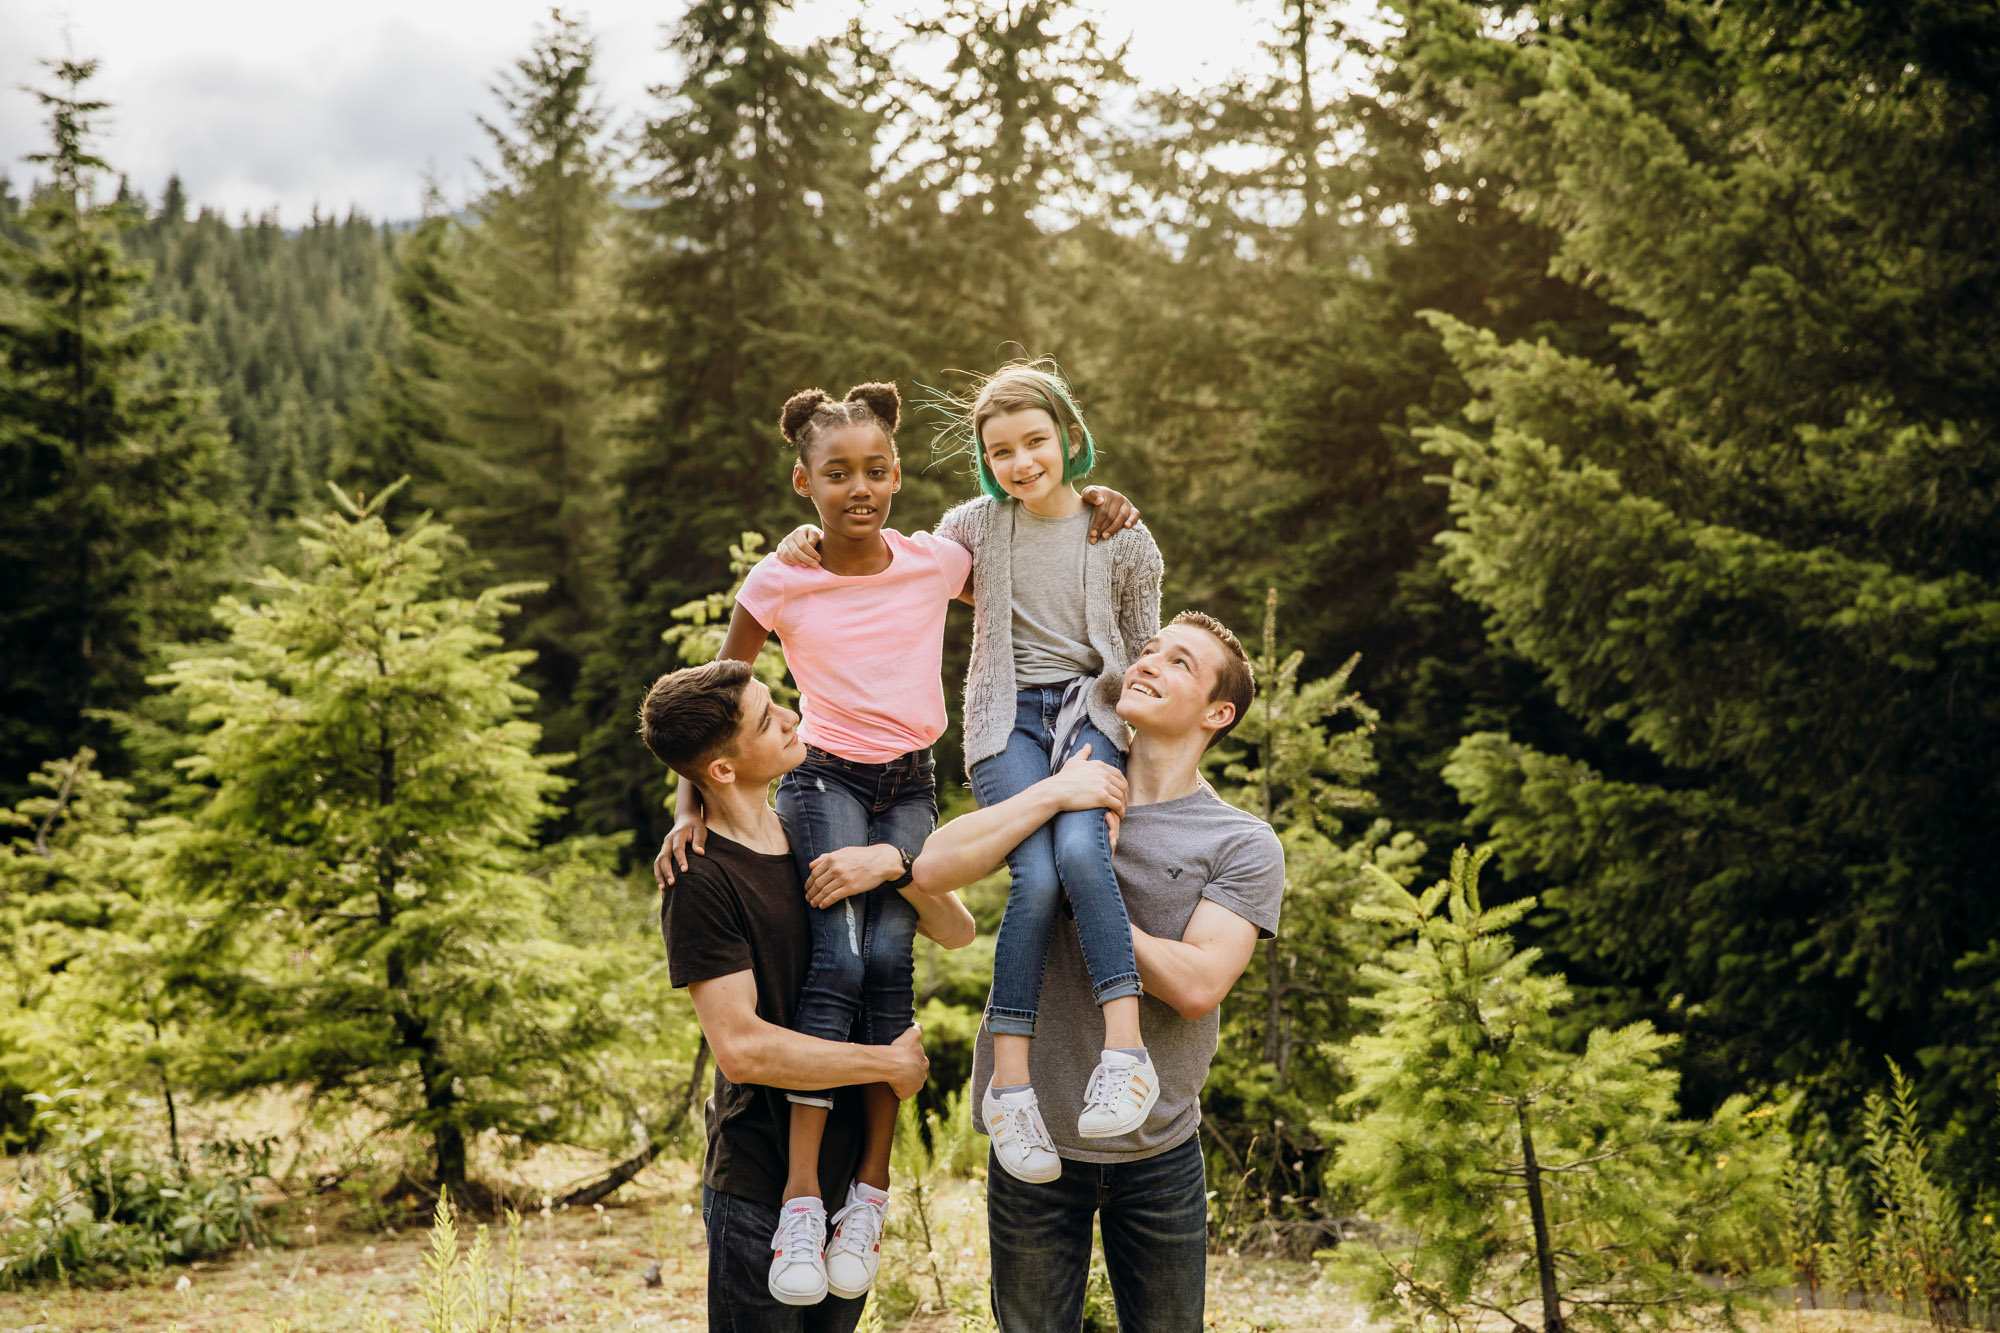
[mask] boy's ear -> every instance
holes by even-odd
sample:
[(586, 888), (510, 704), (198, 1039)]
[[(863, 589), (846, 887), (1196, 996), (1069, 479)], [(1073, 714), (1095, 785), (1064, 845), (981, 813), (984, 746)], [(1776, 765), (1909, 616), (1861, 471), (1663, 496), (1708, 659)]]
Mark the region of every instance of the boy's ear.
[(1235, 720), (1235, 704), (1228, 700), (1217, 700), (1211, 702), (1204, 715), (1203, 722), (1213, 731), (1219, 731)]
[(711, 784), (717, 787), (732, 785), (737, 779), (737, 773), (731, 758), (725, 756), (712, 759), (702, 769), (703, 786)]

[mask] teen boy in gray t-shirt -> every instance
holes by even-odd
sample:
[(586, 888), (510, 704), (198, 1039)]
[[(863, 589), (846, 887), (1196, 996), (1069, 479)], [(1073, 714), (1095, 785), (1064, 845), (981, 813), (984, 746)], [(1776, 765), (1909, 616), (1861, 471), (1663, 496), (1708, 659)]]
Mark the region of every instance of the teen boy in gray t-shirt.
[[(1061, 1158), (1061, 1175), (1047, 1184), (1022, 1181), (995, 1166), (987, 1175), (994, 1314), (1002, 1333), (1079, 1327), (1095, 1222), (1100, 1227), (1119, 1327), (1198, 1333), (1204, 1323), (1207, 1187), (1198, 1136), (1199, 1097), (1216, 1046), (1219, 1004), (1277, 921), (1283, 882), (1282, 848), (1268, 826), (1223, 802), (1201, 784), (1197, 765), (1204, 750), (1227, 734), (1255, 695), (1248, 659), (1234, 635), (1209, 617), (1185, 612), (1153, 637), (1122, 677), (1117, 713), (1134, 730), (1125, 773), (1080, 756), (1019, 795), (954, 820), (933, 833), (914, 867), (914, 889), (935, 894), (955, 889), (996, 869), (1013, 847), (1060, 811), (1104, 807), (1122, 818), (1114, 864), (1133, 924), (1134, 951), (1144, 990), (1141, 1024), (1162, 1091), (1141, 1129), (1123, 1138), (1083, 1141), (1072, 1132), (1079, 1105), (1051, 1098), (1050, 1114), (1062, 1137), (1052, 1139), (1039, 1115), (1001, 1107), (1006, 1135), (1037, 1136)], [(1049, 948), (1033, 1059), (1036, 1083), (1064, 1098), (1078, 1098), (1079, 1078), (1099, 1061), (1097, 1015), (1074, 931), (1058, 929)], [(990, 1039), (982, 1031), (975, 1069), (975, 1094), (991, 1071)]]
[[(1089, 1013), (1096, 1003), (1074, 928), (1052, 931), (1042, 986), (1042, 1021), (1031, 1057), (1044, 1120), (1060, 1157), (1086, 1163), (1114, 1163), (1141, 1159), (1176, 1148), (1196, 1136), (1200, 1118), (1199, 1097), (1218, 1043), (1219, 1006), (1190, 1022), (1153, 994), (1141, 995), (1141, 1027), (1161, 1085), (1159, 1100), (1139, 1130), (1118, 1138), (1082, 1139), (1075, 1132), (1088, 1078), (1099, 1061), (1101, 1032), (1061, 1016)], [(1178, 799), (1127, 808), (1112, 862), (1134, 927), (1152, 937), (1180, 940), (1200, 902), (1216, 902), (1255, 927), (1259, 940), (1276, 934), (1284, 882), (1283, 852), (1270, 826), (1204, 789)], [(992, 1077), (992, 1038), (982, 1024), (977, 1041), (972, 1085), (982, 1089)], [(974, 1127), (988, 1132), (974, 1101)]]

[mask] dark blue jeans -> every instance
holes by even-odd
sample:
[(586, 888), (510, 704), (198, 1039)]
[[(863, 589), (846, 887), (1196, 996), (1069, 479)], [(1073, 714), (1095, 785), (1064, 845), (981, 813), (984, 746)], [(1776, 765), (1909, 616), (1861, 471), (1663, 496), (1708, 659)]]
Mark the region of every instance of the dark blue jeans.
[[(992, 989), (986, 1015), (988, 1029), (997, 1034), (1033, 1036), (1049, 939), (1066, 892), (1097, 1003), (1140, 994), (1130, 923), (1113, 868), (1108, 823), (1103, 810), (1065, 811), (1021, 841), (1008, 857), (1011, 882), (996, 945)], [(1124, 769), (1124, 754), (1092, 725), (1085, 723), (1070, 751), (1053, 756), (1054, 726), (1065, 690), (1057, 686), (1030, 686), (1018, 691), (1015, 724), (1003, 753), (980, 761), (971, 771), (973, 789), (982, 809), (1004, 801), (1058, 771), (1073, 751), (1088, 743), (1091, 757)]]
[(1175, 1149), (1139, 1161), (1107, 1165), (1064, 1160), (1061, 1177), (1046, 1184), (1026, 1184), (992, 1161), (987, 1176), (993, 1312), (1001, 1333), (1075, 1333), (1080, 1328), (1092, 1250), (1092, 1220), (1098, 1217), (1120, 1333), (1200, 1333), (1204, 1319), (1207, 1209), (1204, 1167), (1197, 1135)]
[(830, 1295), (813, 1306), (790, 1306), (777, 1301), (769, 1292), (768, 1279), (773, 1256), (772, 1239), (778, 1224), (777, 1210), (740, 1196), (717, 1192), (703, 1185), (702, 1210), (708, 1244), (707, 1310), (710, 1333), (851, 1333), (858, 1323), (866, 1303), (866, 1297), (845, 1299)]
[[(880, 887), (824, 909), (808, 908), (813, 941), (812, 960), (791, 1025), (795, 1031), (835, 1041), (860, 1040), (866, 1044), (889, 1045), (910, 1026), (913, 1016), (913, 948), (917, 911), (897, 889)], [(936, 825), (937, 809), (933, 759), (928, 750), (912, 752), (883, 763), (862, 763), (809, 747), (807, 760), (781, 778), (775, 803), (804, 879), (814, 858), (839, 848), (889, 843), (915, 857)]]

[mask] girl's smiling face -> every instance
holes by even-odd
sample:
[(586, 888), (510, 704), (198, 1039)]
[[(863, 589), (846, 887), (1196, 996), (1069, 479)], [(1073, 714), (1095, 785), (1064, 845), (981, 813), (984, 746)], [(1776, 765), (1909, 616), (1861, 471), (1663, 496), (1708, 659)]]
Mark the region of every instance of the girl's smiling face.
[(1032, 408), (987, 418), (981, 429), (981, 445), (992, 476), (1011, 498), (1030, 505), (1047, 499), (1064, 486), (1065, 442), (1048, 410)]
[(892, 496), (901, 484), (900, 464), (892, 444), (877, 424), (856, 424), (823, 431), (808, 445), (806, 458), (794, 465), (794, 490), (810, 499), (818, 512), (822, 529), (828, 534), (854, 540), (869, 538), (879, 532), (889, 513)]

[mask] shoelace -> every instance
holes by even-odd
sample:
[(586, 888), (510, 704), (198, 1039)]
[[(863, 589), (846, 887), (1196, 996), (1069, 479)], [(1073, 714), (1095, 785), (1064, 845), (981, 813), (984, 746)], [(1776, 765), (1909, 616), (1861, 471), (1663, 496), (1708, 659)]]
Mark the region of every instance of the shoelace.
[(773, 1248), (781, 1260), (792, 1261), (802, 1249), (815, 1255), (823, 1248), (825, 1237), (825, 1214), (809, 1210), (787, 1210), (781, 1216), (779, 1227), (773, 1239)]
[(1012, 1125), (1014, 1137), (1024, 1141), (1029, 1147), (1040, 1147), (1054, 1153), (1055, 1148), (1039, 1112), (1039, 1104), (1015, 1105), (996, 1098), (996, 1102), (1000, 1108), (1003, 1125)]
[[(834, 1250), (849, 1250), (862, 1254), (870, 1252), (878, 1243), (884, 1217), (884, 1208), (866, 1200), (854, 1199), (828, 1219), (835, 1230), (830, 1254)], [(840, 1230), (840, 1225), (852, 1215), (856, 1215), (845, 1231)]]
[(1093, 1072), (1085, 1094), (1086, 1109), (1102, 1106), (1115, 1109), (1121, 1101), (1129, 1101), (1134, 1107), (1144, 1100), (1136, 1091), (1133, 1076), (1142, 1066), (1137, 1065), (1117, 1067), (1101, 1065)]

